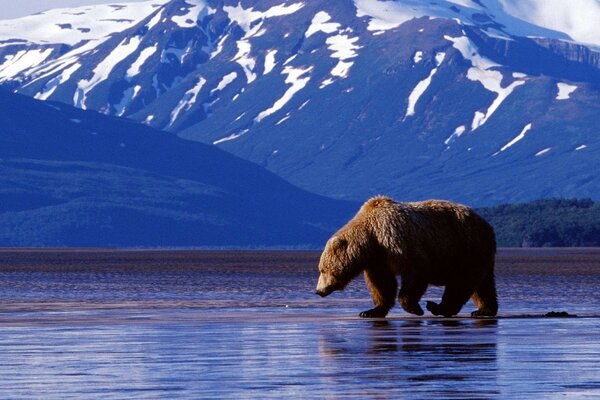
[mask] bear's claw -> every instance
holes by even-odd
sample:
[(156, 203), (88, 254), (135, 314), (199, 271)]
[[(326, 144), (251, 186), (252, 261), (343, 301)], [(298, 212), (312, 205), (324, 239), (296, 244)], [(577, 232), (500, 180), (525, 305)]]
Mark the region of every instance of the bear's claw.
[(474, 310), (471, 314), (471, 317), (493, 317), (497, 314), (487, 309), (480, 309), (475, 311)]
[(367, 318), (383, 318), (387, 315), (388, 311), (382, 308), (375, 307), (375, 308), (365, 311), (361, 312), (358, 317)]

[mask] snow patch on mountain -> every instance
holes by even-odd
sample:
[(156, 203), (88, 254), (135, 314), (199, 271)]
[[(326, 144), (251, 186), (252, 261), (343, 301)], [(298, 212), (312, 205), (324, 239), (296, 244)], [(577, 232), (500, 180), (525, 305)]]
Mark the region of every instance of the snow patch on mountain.
[(445, 57), (445, 52), (438, 52), (435, 57), (435, 61), (436, 65), (430, 72), (428, 76), (423, 80), (418, 83), (410, 94), (408, 98), (408, 104), (406, 113), (404, 119), (411, 116), (415, 115), (415, 108), (416, 104), (424, 92), (426, 91), (430, 84), (433, 77), (437, 72), (439, 67), (443, 61)]
[(193, 40), (190, 40), (185, 47), (181, 48), (174, 47), (170, 47), (163, 50), (161, 54), (161, 62), (167, 64), (173, 62), (173, 58), (168, 56), (170, 55), (174, 57), (180, 65), (184, 63), (186, 59), (194, 50), (194, 44)]
[(351, 37), (345, 34), (339, 34), (341, 35), (330, 36), (326, 40), (328, 47), (333, 53), (330, 57), (336, 58), (340, 60), (344, 60), (355, 57), (358, 55), (356, 51), (362, 47), (355, 45), (355, 43), (360, 39), (357, 37)]
[(564, 100), (569, 99), (571, 94), (578, 88), (576, 85), (572, 85), (565, 83), (559, 82), (561, 83), (557, 83), (557, 88), (558, 92), (555, 99), (558, 100)]
[(535, 154), (535, 157), (538, 157), (543, 155), (547, 153), (551, 150), (551, 147), (547, 147), (549, 148), (546, 148), (540, 151)]
[(467, 8), (471, 8), (475, 10), (480, 10), (480, 12), (483, 8), (481, 4), (479, 2), (471, 0), (447, 0), (447, 2), (462, 6)]
[(186, 0), (187, 8), (181, 11), (187, 11), (185, 14), (181, 15), (174, 16), (170, 19), (181, 28), (192, 28), (196, 26), (198, 21), (203, 17), (212, 13), (216, 11), (207, 7), (205, 1), (201, 0)]
[(278, 51), (278, 50), (274, 49), (270, 49), (266, 54), (265, 57), (264, 66), (264, 70), (263, 74), (265, 75), (271, 72), (276, 65), (276, 55)]
[(80, 57), (91, 53), (97, 51), (97, 47), (101, 45), (109, 39), (108, 37), (97, 40), (91, 40), (83, 45), (79, 46), (55, 59), (52, 59), (38, 66), (34, 66), (29, 70), (23, 71), (23, 75), (31, 80), (24, 85), (27, 86), (54, 75), (64, 70), (77, 62), (80, 62)]
[[(207, 80), (202, 77), (200, 77), (195, 85), (191, 89), (186, 92), (173, 111), (171, 112), (169, 126), (172, 126), (176, 121), (182, 111), (188, 111), (196, 103), (198, 95), (205, 84)], [(236, 74), (233, 79), (238, 75)]]
[(138, 23), (153, 13), (156, 9), (169, 2), (169, 0), (152, 0), (143, 2), (87, 6), (74, 8), (54, 9), (18, 19), (0, 21), (0, 40), (18, 38), (37, 43), (61, 43), (72, 45), (88, 40), (99, 39), (115, 33), (124, 31)]
[(305, 33), (305, 37), (307, 38), (314, 34), (314, 33), (321, 32), (328, 34), (332, 33), (337, 32), (340, 27), (340, 24), (335, 22), (327, 22), (331, 20), (331, 16), (325, 11), (319, 11), (313, 18), (309, 27)]
[(103, 81), (106, 80), (116, 65), (121, 62), (136, 51), (141, 41), (141, 37), (137, 36), (125, 39), (102, 61), (101, 61), (93, 71), (93, 75), (90, 79), (79, 81), (74, 97), (74, 105), (79, 108), (86, 110), (86, 102), (87, 94), (95, 87)]
[(208, 58), (212, 59), (214, 58), (222, 52), (223, 48), (225, 43), (229, 37), (229, 35), (228, 34), (224, 34), (219, 40), (216, 47), (210, 55), (210, 57)]
[(491, 69), (500, 66), (500, 65), (480, 55), (477, 47), (469, 38), (465, 36), (454, 38), (444, 34), (445, 39), (453, 43), (453, 47), (459, 51), (464, 59), (469, 60), (472, 66), (467, 73), (467, 79), (479, 82), (488, 90), (497, 94), (496, 98), (484, 113), (476, 110), (471, 126), (471, 130), (473, 131), (485, 124), (488, 120), (515, 88), (525, 83), (525, 81), (516, 80), (506, 87), (502, 87), (503, 76), (501, 72)]
[(495, 156), (500, 153), (506, 150), (524, 138), (527, 133), (532, 127), (532, 123), (528, 123), (518, 135), (503, 146), (500, 150), (493, 154), (493, 156)]
[(251, 43), (247, 40), (241, 40), (237, 41), (238, 52), (234, 58), (233, 61), (237, 62), (242, 68), (246, 76), (247, 83), (250, 84), (255, 80), (257, 76), (254, 70), (256, 64), (256, 60), (252, 57), (250, 57), (251, 47)]
[(147, 47), (141, 51), (138, 57), (131, 66), (126, 72), (126, 79), (130, 79), (137, 75), (141, 72), (141, 68), (150, 57), (156, 52), (158, 48), (157, 43), (153, 46)]
[(161, 11), (156, 12), (154, 16), (151, 19), (146, 25), (149, 31), (150, 30), (152, 29), (160, 23), (163, 18), (164, 9), (159, 10)]
[(356, 57), (361, 46), (357, 45), (358, 37), (352, 37), (348, 34), (352, 32), (351, 28), (342, 29), (341, 24), (335, 22), (331, 22), (331, 17), (326, 11), (319, 11), (312, 19), (310, 25), (304, 35), (306, 39), (316, 33), (321, 32), (329, 35), (325, 41), (328, 48), (332, 53), (331, 57), (339, 61), (330, 72), (331, 76), (322, 81), (320, 87), (321, 89), (333, 83), (334, 77), (341, 78), (347, 78), (351, 67), (353, 66), (354, 62), (348, 60)]
[(310, 103), (310, 99), (307, 100), (298, 107), (298, 111), (302, 110), (304, 108)]
[(119, 116), (119, 117), (123, 116), (126, 111), (127, 106), (131, 103), (132, 100), (136, 98), (140, 91), (142, 87), (139, 85), (135, 85), (135, 86), (127, 89), (123, 94), (123, 96), (120, 102), (114, 106), (115, 111), (115, 115)]
[(213, 145), (217, 145), (228, 141), (234, 140), (242, 136), (248, 132), (249, 132), (249, 129), (244, 129), (240, 131), (240, 132), (232, 134), (226, 137), (216, 140), (212, 142)]
[(81, 67), (81, 63), (74, 63), (74, 64), (64, 69), (61, 73), (50, 80), (46, 83), (41, 91), (34, 95), (34, 98), (41, 100), (47, 100), (55, 91), (61, 84), (69, 80), (74, 72), (75, 72)]
[(353, 66), (354, 62), (346, 62), (342, 60), (336, 64), (336, 66), (331, 70), (330, 75), (342, 78), (347, 78), (349, 74), (350, 68)]
[[(296, 3), (288, 5), (282, 4), (272, 7), (265, 11), (256, 11), (251, 7), (245, 10), (240, 3), (236, 7), (226, 6), (223, 7), (231, 21), (235, 22), (244, 30), (245, 34), (237, 43), (238, 51), (232, 61), (237, 62), (242, 68), (246, 76), (247, 84), (251, 83), (257, 78), (257, 74), (255, 73), (256, 61), (255, 57), (250, 56), (252, 49), (250, 39), (262, 36), (266, 32), (262, 27), (264, 19), (292, 14), (296, 12), (305, 5), (302, 3)], [(217, 51), (210, 56), (212, 58), (221, 51), (224, 42), (220, 41), (217, 47)]]
[(21, 50), (16, 54), (7, 56), (4, 61), (0, 66), (0, 82), (1, 82), (18, 74), (25, 70), (40, 64), (49, 57), (52, 52), (52, 49), (40, 50), (39, 48), (34, 50)]
[(248, 30), (242, 38), (236, 42), (238, 50), (232, 61), (237, 62), (242, 68), (246, 76), (247, 84), (251, 83), (256, 79), (257, 75), (254, 71), (256, 64), (256, 58), (249, 56), (252, 50), (252, 46), (250, 42), (251, 38), (262, 36), (266, 31), (262, 29), (263, 22), (261, 21)]
[(310, 76), (303, 77), (312, 71), (314, 67), (302, 68), (295, 68), (287, 66), (283, 69), (282, 73), (287, 75), (285, 82), (291, 84), (282, 97), (277, 100), (271, 107), (259, 113), (255, 120), (257, 123), (261, 121), (265, 118), (273, 114), (279, 110), (291, 100), (295, 94), (306, 86), (310, 80)]
[(421, 62), (423, 58), (423, 51), (416, 51), (413, 57), (413, 60), (414, 64), (417, 64)]
[(216, 92), (221, 91), (224, 89), (236, 79), (238, 75), (237, 72), (232, 72), (222, 77), (222, 78), (215, 88), (211, 90), (211, 95), (215, 93)]
[(499, 67), (500, 65), (487, 58), (480, 55), (478, 47), (466, 36), (456, 37), (451, 37), (446, 34), (443, 38), (453, 43), (453, 47), (459, 51), (465, 60), (469, 60), (474, 68), (481, 70), (488, 70), (494, 67)]
[(346, 78), (353, 63), (346, 60), (354, 58), (358, 55), (357, 50), (362, 47), (355, 44), (359, 39), (358, 37), (351, 37), (345, 34), (339, 34), (337, 35), (328, 37), (326, 40), (326, 44), (328, 45), (328, 49), (332, 51), (331, 57), (339, 60), (337, 65), (332, 70), (330, 75), (341, 78)]
[(304, 3), (295, 3), (287, 5), (285, 4), (276, 5), (265, 11), (255, 11), (253, 7), (245, 9), (239, 2), (238, 5), (234, 7), (230, 6), (224, 6), (223, 8), (230, 20), (238, 24), (245, 32), (249, 32), (251, 30), (251, 26), (255, 21), (268, 18), (283, 16), (295, 13), (303, 7), (304, 7)]
[(320, 83), (319, 89), (322, 89), (334, 83), (336, 81), (330, 77), (328, 78), (327, 78)]
[(291, 113), (288, 112), (288, 113), (275, 124), (276, 126), (281, 124), (287, 120), (291, 117)]
[(454, 131), (444, 142), (444, 144), (448, 146), (458, 138), (466, 131), (466, 125), (462, 125), (457, 127)]
[(387, 30), (393, 29), (414, 18), (426, 15), (418, 8), (422, 5), (418, 4), (414, 8), (408, 4), (404, 4), (396, 2), (373, 0), (355, 0), (355, 4), (357, 9), (357, 17), (370, 17), (367, 29), (376, 33), (382, 33)]

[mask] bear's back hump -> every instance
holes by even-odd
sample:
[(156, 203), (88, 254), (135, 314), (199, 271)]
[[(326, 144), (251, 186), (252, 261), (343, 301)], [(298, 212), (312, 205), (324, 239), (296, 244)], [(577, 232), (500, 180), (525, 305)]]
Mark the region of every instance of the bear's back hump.
[(457, 231), (457, 233), (465, 233), (470, 231), (474, 231), (485, 236), (489, 234), (493, 235), (493, 228), (480, 216), (471, 208), (461, 204), (443, 200), (428, 200), (423, 202), (408, 203), (413, 211), (426, 220), (430, 228), (441, 229), (439, 228), (444, 227), (451, 231)]

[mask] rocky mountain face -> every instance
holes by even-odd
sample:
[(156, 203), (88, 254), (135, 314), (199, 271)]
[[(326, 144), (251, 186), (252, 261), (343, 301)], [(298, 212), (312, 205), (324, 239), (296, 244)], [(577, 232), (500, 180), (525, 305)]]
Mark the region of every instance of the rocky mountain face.
[(167, 247), (320, 248), (331, 234), (357, 211), (358, 204), (328, 199), (300, 190), (260, 167), (229, 154), (213, 146), (186, 141), (135, 122), (80, 110), (59, 103), (38, 101), (21, 95), (0, 91), (0, 232), (0, 246)]
[(497, 0), (423, 1), (340, 0), (336, 1), (258, 0), (254, 1), (152, 0), (146, 2), (51, 11), (13, 21), (0, 21), (0, 84), (21, 94), (134, 120), (189, 140), (208, 143), (264, 167), (305, 190), (336, 198), (359, 200), (380, 192), (403, 200), (442, 197), (480, 206), (550, 197), (600, 197), (600, 178), (595, 170), (600, 154), (600, 40), (589, 20), (600, 10), (564, 6), (564, 20), (581, 21), (581, 26), (550, 18), (549, 2)]

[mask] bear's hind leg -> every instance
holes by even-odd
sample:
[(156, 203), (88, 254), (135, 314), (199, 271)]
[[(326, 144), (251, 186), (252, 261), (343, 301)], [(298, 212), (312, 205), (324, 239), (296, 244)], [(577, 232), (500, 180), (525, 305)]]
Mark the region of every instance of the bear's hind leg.
[(474, 292), (471, 286), (464, 283), (451, 283), (446, 286), (443, 294), (441, 303), (439, 304), (429, 301), (427, 302), (426, 307), (431, 313), (437, 316), (441, 315), (445, 317), (450, 317), (458, 314), (464, 305)]
[(386, 270), (384, 266), (381, 270), (365, 270), (364, 274), (366, 283), (370, 290), (375, 307), (374, 308), (360, 313), (358, 316), (368, 318), (381, 318), (385, 317), (394, 304), (397, 287), (397, 281), (395, 276), (390, 270)]
[(497, 295), (496, 291), (494, 274), (492, 272), (487, 275), (477, 287), (474, 293), (471, 297), (478, 309), (470, 314), (474, 317), (487, 316), (496, 316), (498, 309)]
[(401, 277), (401, 287), (398, 296), (399, 303), (406, 312), (420, 316), (424, 315), (424, 311), (418, 303), (428, 287), (427, 281), (418, 279), (411, 279), (407, 277)]

